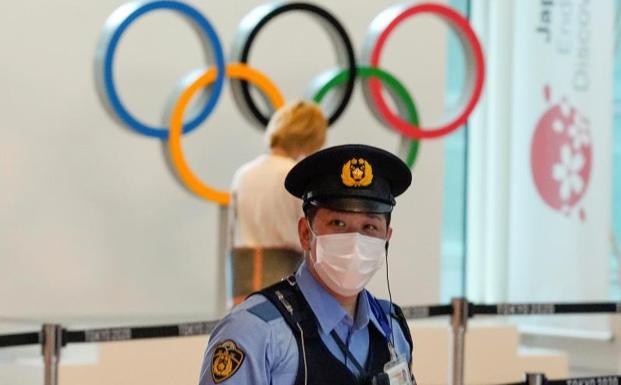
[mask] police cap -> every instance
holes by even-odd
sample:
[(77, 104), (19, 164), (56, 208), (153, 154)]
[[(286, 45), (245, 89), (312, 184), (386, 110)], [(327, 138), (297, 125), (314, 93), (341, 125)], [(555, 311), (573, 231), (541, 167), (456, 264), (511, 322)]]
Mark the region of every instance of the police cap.
[(359, 144), (351, 144), (331, 147), (317, 152), (303, 159), (292, 168), (285, 179), (285, 188), (293, 195), (303, 200), (305, 210), (310, 206), (327, 208), (340, 211), (376, 213), (390, 213), (396, 202), (394, 198), (404, 192), (410, 186), (412, 177), (410, 170), (404, 162), (390, 152), (371, 146)]

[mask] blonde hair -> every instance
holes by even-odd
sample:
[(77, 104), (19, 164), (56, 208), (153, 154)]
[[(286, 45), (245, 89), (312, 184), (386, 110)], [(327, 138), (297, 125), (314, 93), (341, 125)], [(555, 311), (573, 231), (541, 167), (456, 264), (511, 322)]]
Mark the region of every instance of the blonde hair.
[(319, 107), (315, 103), (299, 100), (287, 104), (275, 112), (268, 124), (265, 135), (267, 143), (270, 148), (280, 147), (289, 152), (298, 149), (308, 154), (316, 151), (322, 147), (325, 142), (326, 137), (327, 121)]

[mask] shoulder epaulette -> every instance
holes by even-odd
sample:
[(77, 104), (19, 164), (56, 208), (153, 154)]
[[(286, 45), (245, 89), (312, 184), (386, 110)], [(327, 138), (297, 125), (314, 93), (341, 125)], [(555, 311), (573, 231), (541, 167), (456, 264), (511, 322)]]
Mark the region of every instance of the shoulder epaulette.
[(259, 304), (253, 306), (246, 310), (266, 322), (269, 322), (282, 316), (281, 315), (277, 308), (269, 301), (267, 300)]

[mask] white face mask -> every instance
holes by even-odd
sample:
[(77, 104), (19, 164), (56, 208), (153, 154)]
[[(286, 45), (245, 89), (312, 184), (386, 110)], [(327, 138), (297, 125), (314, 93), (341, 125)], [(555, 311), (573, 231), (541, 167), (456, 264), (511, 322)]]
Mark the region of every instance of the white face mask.
[(325, 284), (334, 292), (343, 296), (352, 296), (358, 294), (366, 285), (372, 277), (383, 265), (386, 255), (386, 239), (367, 236), (359, 233), (351, 233), (316, 235), (311, 231), (316, 239), (316, 257), (313, 263), (314, 269)]

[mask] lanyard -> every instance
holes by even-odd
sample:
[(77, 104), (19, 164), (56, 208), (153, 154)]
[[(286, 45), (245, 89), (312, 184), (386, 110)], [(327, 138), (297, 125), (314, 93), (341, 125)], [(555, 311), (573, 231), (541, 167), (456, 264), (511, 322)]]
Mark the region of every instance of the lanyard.
[[(389, 347), (392, 357), (394, 354), (394, 348), (392, 345), (391, 339), (393, 331), (391, 323), (389, 321), (388, 317), (377, 300), (367, 291), (365, 291), (371, 311), (377, 320), (381, 329), (382, 329), (384, 338)], [(362, 366), (336, 332), (336, 330), (332, 330), (330, 334), (344, 355), (349, 359), (359, 372), (362, 375), (366, 375), (366, 372)]]
[(349, 349), (338, 335), (335, 329), (333, 329), (330, 334), (344, 355), (350, 360), (359, 372), (359, 376), (363, 377), (367, 375), (366, 371), (351, 352)]
[(378, 322), (382, 330), (383, 330), (386, 341), (391, 346), (391, 339), (393, 335), (392, 325), (391, 325), (386, 314), (377, 300), (367, 291), (365, 291), (368, 301), (371, 310)]

